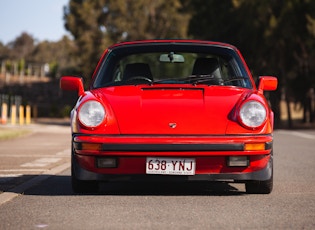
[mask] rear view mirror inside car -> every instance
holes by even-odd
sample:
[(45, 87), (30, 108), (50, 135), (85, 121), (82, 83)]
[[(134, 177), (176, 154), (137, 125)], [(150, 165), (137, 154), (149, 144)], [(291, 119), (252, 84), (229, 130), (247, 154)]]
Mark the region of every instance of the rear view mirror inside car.
[(175, 52), (171, 52), (167, 54), (164, 54), (160, 55), (159, 61), (162, 62), (181, 63), (184, 63), (185, 62), (185, 58), (182, 55), (178, 54), (173, 53)]

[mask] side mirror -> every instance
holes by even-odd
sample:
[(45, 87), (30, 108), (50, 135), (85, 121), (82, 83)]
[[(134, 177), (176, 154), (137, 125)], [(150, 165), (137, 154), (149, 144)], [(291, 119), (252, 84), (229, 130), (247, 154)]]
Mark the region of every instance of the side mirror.
[(262, 94), (264, 90), (265, 91), (273, 91), (277, 89), (278, 81), (276, 77), (270, 76), (261, 76), (260, 75), (259, 80), (258, 92)]
[(84, 89), (83, 82), (82, 78), (73, 76), (62, 76), (60, 80), (60, 88), (63, 90), (74, 91), (78, 91), (78, 96), (80, 96), (84, 94)]

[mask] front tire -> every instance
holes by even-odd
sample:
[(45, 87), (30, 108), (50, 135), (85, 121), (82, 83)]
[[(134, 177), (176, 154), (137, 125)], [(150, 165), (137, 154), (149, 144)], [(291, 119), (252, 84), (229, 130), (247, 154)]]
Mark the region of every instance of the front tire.
[(246, 181), (245, 184), (246, 193), (251, 194), (269, 194), (272, 192), (273, 188), (273, 151), (271, 151), (271, 154), (269, 162), (267, 167), (270, 168), (270, 177), (268, 180), (260, 181), (259, 180), (253, 181)]
[(269, 194), (272, 192), (273, 186), (273, 174), (270, 179), (265, 181), (250, 181), (245, 183), (245, 185), (246, 193), (251, 194)]
[(72, 158), (71, 169), (71, 177), (72, 189), (74, 193), (78, 193), (82, 194), (89, 193), (97, 193), (99, 189), (99, 183), (96, 181), (88, 181), (80, 180), (76, 178), (73, 159)]

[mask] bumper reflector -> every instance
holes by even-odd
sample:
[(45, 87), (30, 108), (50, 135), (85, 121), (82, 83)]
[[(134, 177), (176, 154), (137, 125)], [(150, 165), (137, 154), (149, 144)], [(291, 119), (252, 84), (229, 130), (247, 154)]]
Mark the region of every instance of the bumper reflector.
[(246, 156), (231, 156), (229, 157), (228, 157), (227, 161), (227, 165), (230, 167), (245, 167), (249, 166), (249, 158)]
[(117, 166), (117, 158), (100, 157), (98, 158), (96, 158), (96, 164), (97, 168), (116, 168)]
[(265, 143), (245, 143), (244, 148), (245, 151), (256, 151), (254, 150), (259, 151), (267, 149), (265, 147)]

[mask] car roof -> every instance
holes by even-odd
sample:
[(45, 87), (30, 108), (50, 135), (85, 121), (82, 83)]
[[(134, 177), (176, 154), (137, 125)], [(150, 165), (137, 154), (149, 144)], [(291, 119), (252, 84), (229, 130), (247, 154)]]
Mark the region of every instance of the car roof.
[(221, 42), (211, 41), (200, 40), (186, 39), (155, 39), (151, 40), (144, 40), (128, 41), (117, 43), (107, 48), (111, 50), (113, 49), (124, 46), (142, 45), (149, 44), (151, 45), (156, 44), (185, 44), (190, 45), (188, 44), (195, 45), (209, 45), (218, 46), (226, 48), (231, 48), (229, 49), (237, 50), (238, 49), (234, 46), (230, 44)]

